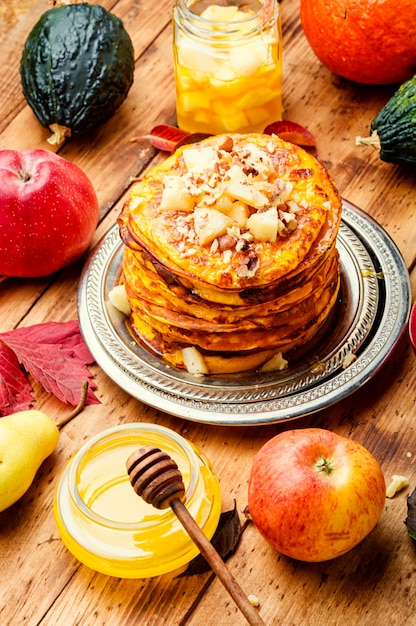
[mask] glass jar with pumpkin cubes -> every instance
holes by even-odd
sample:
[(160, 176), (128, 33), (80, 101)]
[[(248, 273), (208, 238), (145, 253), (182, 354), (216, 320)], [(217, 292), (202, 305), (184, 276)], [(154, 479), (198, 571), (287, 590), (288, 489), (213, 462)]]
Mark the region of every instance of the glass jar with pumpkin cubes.
[(276, 0), (251, 0), (245, 2), (238, 0), (217, 0), (218, 5), (209, 0), (177, 0), (174, 10), (173, 28), (177, 123), (180, 128), (189, 132), (217, 134), (225, 132), (262, 132), (266, 126), (282, 118), (282, 57), (280, 8)]

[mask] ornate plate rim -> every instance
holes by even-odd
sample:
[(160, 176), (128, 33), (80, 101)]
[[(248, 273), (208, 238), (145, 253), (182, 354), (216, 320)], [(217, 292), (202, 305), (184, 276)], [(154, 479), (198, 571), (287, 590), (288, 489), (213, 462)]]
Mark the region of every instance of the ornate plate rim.
[[(318, 411), (339, 401), (352, 393), (375, 375), (387, 359), (406, 326), (410, 311), (410, 281), (407, 268), (398, 248), (387, 233), (376, 221), (350, 202), (343, 200), (343, 214), (342, 223), (345, 233), (350, 233), (353, 241), (344, 244), (359, 267), (369, 270), (365, 290), (360, 290), (359, 305), (366, 299), (365, 308), (369, 307), (365, 320), (368, 330), (368, 337), (359, 332), (352, 345), (358, 349), (355, 359), (345, 370), (338, 361), (350, 351), (350, 341), (346, 341), (335, 354), (335, 364), (321, 375), (309, 377), (303, 389), (292, 391), (282, 388), (282, 381), (269, 376), (263, 386), (238, 382), (230, 389), (221, 381), (206, 385), (200, 380), (193, 377), (178, 381), (175, 371), (145, 351), (147, 361), (139, 363), (133, 350), (139, 349), (133, 340), (131, 349), (122, 339), (117, 329), (120, 314), (106, 304), (104, 295), (107, 282), (115, 280), (119, 267), (114, 267), (114, 255), (122, 245), (114, 235), (118, 230), (115, 224), (92, 251), (85, 265), (80, 282), (78, 296), (78, 313), (81, 331), (85, 341), (97, 363), (113, 381), (135, 398), (155, 408), (178, 417), (202, 423), (230, 425), (258, 425), (275, 423), (295, 419)], [(223, 395), (225, 400), (208, 393), (210, 388)], [(382, 289), (378, 289), (378, 271), (383, 275)], [(371, 302), (377, 299), (377, 312), (373, 311)], [(359, 316), (352, 329), (364, 321)], [(258, 394), (256, 399), (252, 392), (255, 386)], [(366, 252), (360, 255), (360, 244)], [(354, 236), (360, 243), (354, 245)], [(140, 365), (139, 371), (132, 364)], [(248, 390), (242, 397), (242, 390)]]

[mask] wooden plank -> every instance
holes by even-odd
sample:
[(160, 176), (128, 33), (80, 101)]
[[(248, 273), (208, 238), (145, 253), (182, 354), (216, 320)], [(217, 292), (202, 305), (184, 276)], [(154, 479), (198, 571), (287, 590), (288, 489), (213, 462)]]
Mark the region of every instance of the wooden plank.
[[(58, 447), (41, 468), (31, 488), (21, 501), (0, 515), (0, 554), (3, 572), (0, 601), (1, 624), (53, 625), (62, 624), (92, 625), (181, 624), (189, 626), (228, 624), (239, 626), (246, 623), (219, 582), (209, 575), (178, 579), (172, 574), (146, 580), (123, 580), (98, 574), (82, 565), (65, 549), (57, 533), (52, 510), (53, 487), (68, 458), (89, 438), (108, 427), (121, 423), (144, 421), (160, 423), (190, 439), (208, 455), (220, 478), (224, 511), (233, 507), (235, 498), (241, 518), (247, 501), (247, 482), (254, 453), (276, 433), (294, 427), (318, 426), (354, 438), (368, 447), (379, 460), (388, 481), (393, 472), (408, 475), (413, 486), (415, 472), (414, 401), (416, 394), (416, 360), (406, 336), (375, 378), (344, 401), (317, 414), (285, 424), (248, 428), (195, 424), (151, 409), (118, 388), (98, 366), (93, 366), (101, 405), (90, 406), (62, 430)], [(363, 543), (342, 558), (319, 564), (300, 563), (279, 555), (264, 542), (253, 525), (249, 525), (228, 565), (245, 591), (259, 597), (261, 614), (267, 624), (302, 625), (340, 624), (411, 623), (416, 605), (415, 590), (414, 547), (404, 527), (406, 489), (387, 503), (378, 527)], [(309, 127), (318, 140), (317, 155), (328, 168), (343, 195), (379, 220), (397, 243), (411, 272), (412, 292), (416, 297), (414, 192), (414, 172), (382, 163), (373, 149), (355, 147), (355, 136), (365, 134), (374, 115), (387, 99), (394, 87), (365, 88), (336, 77), (321, 66), (307, 45), (299, 24), (298, 3), (292, 0), (282, 2), (284, 34), (284, 91), (285, 117)], [(133, 178), (160, 157), (147, 143), (131, 144), (128, 139), (137, 134), (145, 134), (157, 122), (174, 122), (174, 104), (169, 3), (165, 0), (159, 5), (125, 1), (109, 4), (130, 25), (137, 56), (135, 82), (129, 97), (111, 121), (88, 138), (68, 140), (60, 154), (82, 166), (96, 186), (101, 208), (101, 222), (94, 239), (94, 244), (116, 220)], [(0, 284), (0, 332), (21, 325), (76, 318), (77, 285), (84, 260), (50, 278), (35, 280), (10, 280)], [(47, 132), (37, 123), (28, 107), (19, 105), (17, 63), (0, 80), (0, 120), (6, 120), (0, 135), (0, 147), (47, 147)], [(34, 384), (36, 406), (59, 420), (69, 409)], [(26, 15), (0, 43), (0, 50), (11, 44), (14, 56), (30, 24)], [(38, 14), (46, 2), (36, 3)]]
[[(359, 546), (338, 559), (322, 563), (302, 563), (278, 554), (264, 542), (253, 527), (247, 530), (233, 561), (236, 565), (236, 574), (242, 585), (259, 598), (262, 616), (267, 624), (289, 624), (318, 626), (322, 624), (357, 624), (368, 626), (378, 619), (387, 624), (412, 623), (416, 598), (414, 587), (409, 581), (414, 581), (414, 547), (403, 523), (406, 513), (406, 498), (408, 491), (404, 490), (391, 500), (387, 500), (382, 516), (376, 528)], [(313, 426), (324, 427), (359, 441), (372, 451), (381, 464), (388, 483), (392, 474), (398, 473), (414, 478), (414, 459), (416, 452), (416, 442), (413, 431), (416, 366), (408, 341), (403, 341), (396, 353), (378, 376), (350, 398), (316, 416), (298, 420), (292, 426), (297, 428)], [(226, 601), (220, 585), (216, 582), (202, 599), (194, 616), (185, 623), (190, 626), (202, 623), (213, 626), (220, 616), (212, 613), (212, 606), (219, 606), (225, 622), (243, 626), (244, 622)], [(250, 459), (247, 457), (247, 470), (242, 472), (243, 465), (237, 455), (238, 443), (225, 432), (231, 473), (234, 459), (240, 473), (224, 479), (225, 484), (245, 485), (249, 474)], [(276, 429), (267, 427), (250, 434), (254, 450), (270, 438)], [(236, 495), (240, 509), (246, 503), (244, 488)]]

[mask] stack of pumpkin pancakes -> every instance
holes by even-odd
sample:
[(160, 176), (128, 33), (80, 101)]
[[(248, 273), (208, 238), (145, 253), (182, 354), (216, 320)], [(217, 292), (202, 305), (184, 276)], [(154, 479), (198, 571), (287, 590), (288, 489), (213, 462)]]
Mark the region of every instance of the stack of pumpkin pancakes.
[(336, 240), (341, 217), (341, 199), (328, 173), (314, 157), (302, 149), (273, 135), (251, 134), (245, 135), (232, 134), (209, 137), (195, 144), (182, 146), (135, 184), (118, 220), (120, 235), (124, 243), (122, 276), (131, 310), (130, 321), (131, 331), (138, 342), (176, 368), (186, 369), (186, 349), (197, 350), (207, 374), (220, 374), (282, 367), (281, 355), (308, 342), (321, 326), (335, 304), (339, 288), (340, 271)]

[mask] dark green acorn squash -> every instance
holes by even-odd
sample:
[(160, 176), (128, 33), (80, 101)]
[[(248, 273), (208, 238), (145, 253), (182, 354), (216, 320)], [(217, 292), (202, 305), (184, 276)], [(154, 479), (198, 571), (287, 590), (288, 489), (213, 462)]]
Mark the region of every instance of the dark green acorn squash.
[(100, 6), (82, 3), (66, 5), (46, 11), (35, 25), (27, 38), (21, 58), (20, 71), (24, 96), (41, 124), (55, 133), (49, 143), (59, 143), (70, 134), (85, 134), (110, 119), (125, 99), (133, 82), (134, 64), (134, 52), (132, 42), (120, 19)]
[(411, 166), (416, 165), (416, 75), (411, 79), (404, 82), (380, 111), (371, 123), (371, 136), (366, 139), (359, 138), (358, 144), (372, 144), (380, 149), (380, 159), (387, 162)]

